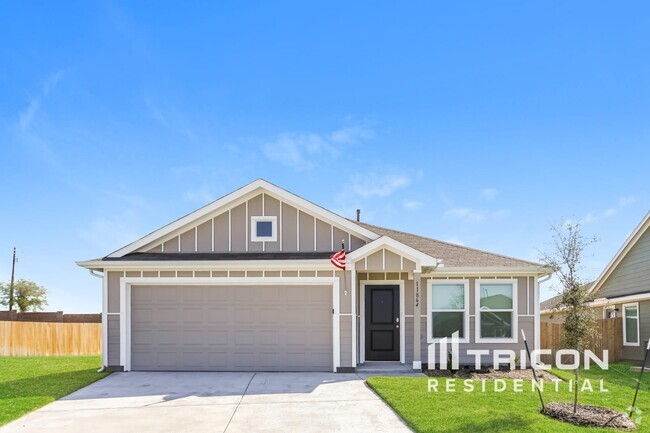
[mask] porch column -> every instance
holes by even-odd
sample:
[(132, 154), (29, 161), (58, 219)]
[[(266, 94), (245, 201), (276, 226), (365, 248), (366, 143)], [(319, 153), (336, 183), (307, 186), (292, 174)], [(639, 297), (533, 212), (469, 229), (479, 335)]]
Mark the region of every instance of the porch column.
[(421, 340), (420, 336), (421, 332), (421, 292), (422, 288), (421, 281), (421, 271), (413, 271), (414, 289), (414, 296), (413, 300), (414, 304), (413, 313), (414, 324), (413, 327), (413, 334), (414, 338), (413, 345), (414, 349), (413, 360), (413, 370), (422, 370), (421, 353)]

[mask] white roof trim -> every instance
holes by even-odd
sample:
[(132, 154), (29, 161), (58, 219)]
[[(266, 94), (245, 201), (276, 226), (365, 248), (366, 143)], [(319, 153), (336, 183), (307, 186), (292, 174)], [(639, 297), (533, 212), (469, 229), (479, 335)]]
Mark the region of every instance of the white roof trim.
[(132, 243), (109, 254), (108, 257), (120, 257), (138, 250), (144, 246), (177, 230), (201, 218), (258, 189), (264, 190), (278, 197), (283, 201), (296, 206), (305, 210), (361, 236), (371, 240), (377, 239), (379, 235), (340, 216), (262, 179), (258, 179), (224, 196), (201, 208), (139, 239)]
[(489, 275), (510, 276), (533, 276), (540, 277), (551, 274), (552, 270), (543, 266), (539, 267), (529, 266), (513, 266), (503, 267), (499, 266), (485, 267), (472, 267), (465, 266), (461, 267), (439, 267), (432, 271), (429, 275), (438, 277), (450, 275), (457, 276), (485, 276)]
[(102, 269), (109, 270), (122, 269), (145, 270), (161, 269), (170, 270), (184, 269), (195, 270), (293, 270), (297, 269), (312, 270), (328, 270), (335, 271), (339, 270), (331, 264), (330, 259), (282, 260), (161, 260), (111, 260), (107, 261), (99, 259), (79, 262), (76, 262), (77, 265), (84, 268), (97, 270)]
[(588, 293), (596, 292), (602, 285), (616, 268), (627, 254), (634, 246), (648, 228), (650, 225), (650, 212), (648, 212), (640, 223), (626, 240), (623, 245), (596, 280), (590, 289)]
[(346, 255), (348, 263), (353, 263), (378, 251), (385, 248), (397, 254), (407, 257), (415, 262), (418, 268), (425, 267), (435, 267), (441, 264), (439, 260), (409, 246), (393, 239), (387, 236), (383, 236)]

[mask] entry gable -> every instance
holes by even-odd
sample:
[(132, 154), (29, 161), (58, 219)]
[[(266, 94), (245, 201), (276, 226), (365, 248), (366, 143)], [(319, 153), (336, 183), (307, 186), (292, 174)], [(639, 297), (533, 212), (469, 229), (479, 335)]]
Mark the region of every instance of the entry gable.
[(118, 258), (131, 253), (221, 253), (270, 252), (322, 252), (339, 250), (342, 239), (348, 251), (353, 251), (380, 236), (353, 222), (261, 179), (259, 179), (187, 215), (108, 255), (109, 258)]
[(357, 270), (393, 270), (422, 271), (422, 268), (433, 268), (442, 266), (439, 260), (391, 238), (387, 236), (382, 236), (347, 255), (347, 261), (350, 263), (358, 263)]

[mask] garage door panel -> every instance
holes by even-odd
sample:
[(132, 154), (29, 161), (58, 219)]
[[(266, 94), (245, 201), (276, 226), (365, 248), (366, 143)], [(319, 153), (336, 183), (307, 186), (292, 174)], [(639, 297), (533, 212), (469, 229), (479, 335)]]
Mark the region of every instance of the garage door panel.
[(246, 325), (255, 323), (256, 315), (256, 311), (252, 308), (247, 306), (245, 307), (233, 308), (233, 321), (235, 325)]
[[(155, 301), (162, 303), (175, 303), (179, 302), (179, 298), (180, 292), (174, 287), (160, 286), (158, 290), (155, 291), (154, 296)], [(184, 288), (188, 290), (188, 287)]]
[(206, 317), (208, 324), (228, 324), (228, 308), (209, 308), (208, 306)]
[(182, 312), (183, 324), (202, 324), (204, 319), (204, 309), (199, 307), (185, 307)]
[(160, 325), (165, 324), (170, 324), (177, 325), (181, 311), (176, 307), (160, 307), (155, 310), (155, 315), (152, 310), (152, 316), (151, 323)]
[(270, 286), (266, 287), (170, 286), (132, 286), (132, 313), (131, 328), (132, 344), (131, 367), (135, 370), (280, 371), (286, 370), (305, 371), (332, 371), (332, 340), (331, 287)]

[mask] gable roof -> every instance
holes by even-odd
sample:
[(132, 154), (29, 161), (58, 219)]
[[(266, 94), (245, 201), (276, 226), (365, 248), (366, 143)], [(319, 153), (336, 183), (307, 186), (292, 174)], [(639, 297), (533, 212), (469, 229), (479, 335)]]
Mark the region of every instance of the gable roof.
[(559, 306), (561, 299), (561, 295), (556, 295), (540, 303), (540, 313), (549, 312)]
[[(188, 226), (204, 219), (208, 219), (218, 211), (250, 196), (262, 192), (267, 193), (298, 208), (318, 216), (363, 238), (368, 242), (366, 250), (392, 242), (400, 245), (399, 250), (410, 251), (410, 255), (417, 258), (428, 266), (442, 264), (441, 268), (459, 271), (484, 269), (498, 271), (531, 271), (548, 274), (549, 270), (540, 264), (441, 241), (400, 231), (367, 224), (343, 217), (283, 189), (262, 179), (258, 179), (199, 209), (184, 216), (161, 228), (106, 256), (103, 260), (134, 260), (139, 261), (164, 260), (189, 260), (192, 255), (187, 253), (165, 256), (161, 258), (159, 254), (142, 254), (142, 248), (167, 236), (174, 235)], [(240, 260), (240, 254), (226, 253), (228, 254), (206, 254), (194, 257), (197, 260)], [(273, 257), (290, 257), (280, 254)], [(265, 252), (265, 259), (272, 257)]]
[(493, 267), (525, 267), (544, 268), (542, 264), (514, 258), (454, 244), (404, 232), (385, 228), (364, 223), (356, 222), (356, 223), (378, 234), (387, 236), (430, 256), (441, 260), (445, 268), (456, 267), (476, 267), (480, 268)]
[(146, 245), (216, 212), (220, 208), (257, 191), (269, 193), (299, 208), (317, 215), (369, 240), (376, 240), (379, 236), (371, 231), (349, 220), (273, 184), (263, 179), (258, 179), (212, 202), (207, 205), (176, 220), (158, 229), (122, 248), (110, 253), (107, 257), (120, 257), (134, 252)]
[[(561, 302), (562, 294), (557, 295), (552, 297), (540, 303), (540, 313), (548, 313), (558, 309), (564, 305)], [(582, 287), (587, 287), (589, 294), (591, 291), (591, 289), (596, 281), (592, 281), (583, 285)]]
[(620, 263), (623, 259), (639, 240), (648, 229), (650, 226), (650, 211), (649, 211), (623, 244), (616, 254), (596, 280), (588, 292), (596, 292), (601, 288), (603, 284)]

